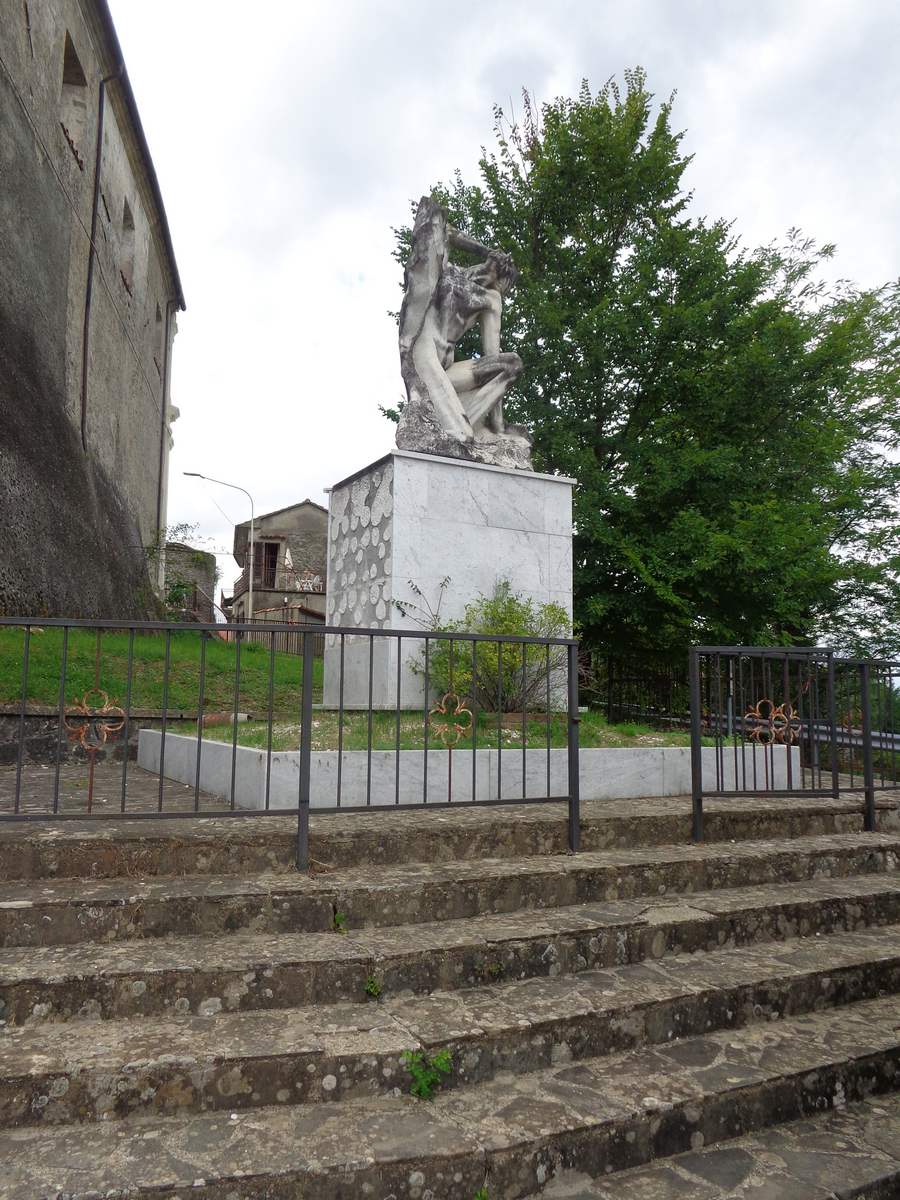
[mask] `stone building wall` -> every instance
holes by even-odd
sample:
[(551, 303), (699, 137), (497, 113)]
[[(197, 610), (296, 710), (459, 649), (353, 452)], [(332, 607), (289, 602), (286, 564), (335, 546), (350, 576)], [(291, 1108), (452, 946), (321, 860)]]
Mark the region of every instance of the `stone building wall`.
[(83, 383), (83, 358), (101, 80), (117, 70), (121, 53), (103, 0), (0, 0), (0, 317), (0, 539), (0, 613), (79, 616), (150, 615), (163, 579), (158, 571), (149, 579), (147, 551), (165, 527), (170, 414), (167, 365), (182, 297), (158, 191), (126, 75), (105, 85), (96, 215), (95, 256), (89, 304), (87, 373)]
[(165, 591), (171, 612), (173, 591), (183, 592), (183, 602), (180, 606), (186, 620), (195, 620), (203, 622), (215, 621), (214, 604), (216, 577), (216, 564), (215, 555), (177, 542), (167, 542), (165, 549)]

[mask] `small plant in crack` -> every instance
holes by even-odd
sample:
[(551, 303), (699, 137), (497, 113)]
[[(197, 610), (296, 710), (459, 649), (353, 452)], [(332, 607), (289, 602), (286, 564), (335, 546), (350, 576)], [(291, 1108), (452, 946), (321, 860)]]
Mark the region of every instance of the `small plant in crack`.
[(452, 1057), (449, 1049), (444, 1049), (431, 1056), (426, 1055), (424, 1051), (404, 1051), (400, 1058), (412, 1078), (411, 1094), (425, 1100), (432, 1100), (435, 1091), (445, 1077), (452, 1073)]
[(333, 927), (335, 932), (339, 934), (344, 935), (348, 932), (347, 915), (335, 909), (333, 915)]
[(473, 1200), (490, 1200), (490, 1196), (486, 1187), (482, 1187), (474, 1194)]
[(383, 989), (381, 983), (375, 975), (369, 975), (366, 980), (364, 989), (367, 996), (376, 1001), (381, 997)]

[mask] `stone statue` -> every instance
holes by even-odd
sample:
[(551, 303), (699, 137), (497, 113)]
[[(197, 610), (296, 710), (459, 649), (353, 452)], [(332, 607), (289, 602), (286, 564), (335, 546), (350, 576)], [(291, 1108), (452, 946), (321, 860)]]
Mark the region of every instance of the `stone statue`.
[[(399, 337), (401, 370), (408, 397), (396, 434), (399, 448), (531, 470), (531, 441), (523, 427), (504, 424), (502, 403), (504, 395), (523, 369), (520, 357), (500, 350), (502, 300), (519, 276), (509, 254), (484, 246), (449, 226), (445, 209), (427, 196), (418, 205), (405, 275), (405, 293), (401, 309)], [(477, 359), (453, 360), (458, 339), (476, 324), (480, 325), (482, 353)], [(474, 266), (460, 267), (448, 262), (450, 246), (485, 259)]]

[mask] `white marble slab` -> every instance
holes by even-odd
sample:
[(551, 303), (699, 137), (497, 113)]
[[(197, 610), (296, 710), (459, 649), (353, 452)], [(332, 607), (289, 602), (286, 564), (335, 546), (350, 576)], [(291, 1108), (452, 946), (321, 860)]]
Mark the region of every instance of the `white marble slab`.
[[(547, 797), (547, 750), (530, 749), (525, 754), (523, 790), (523, 756), (521, 750), (500, 750), (476, 749), (474, 783), (472, 751), (453, 751), (430, 749), (427, 756), (427, 794), (430, 802), (508, 799)], [(625, 799), (637, 797), (688, 795), (691, 790), (690, 749), (648, 747), (587, 749), (580, 752), (580, 794), (583, 799)], [(399, 758), (399, 803), (421, 803), (425, 792), (425, 752), (405, 750), (397, 756), (394, 751), (373, 751), (370, 764), (366, 751), (346, 751), (341, 757), (341, 803), (348, 808), (370, 804), (380, 806), (394, 804), (397, 797), (397, 766)], [(238, 807), (258, 810), (266, 805), (266, 752), (239, 746), (236, 751), (235, 800)], [(232, 746), (227, 743), (203, 740), (201, 752), (200, 791), (230, 801)], [(269, 807), (296, 808), (299, 792), (299, 752), (283, 751), (272, 754), (269, 787)], [(193, 788), (196, 770), (197, 738), (167, 733), (165, 741), (164, 776)], [(311, 754), (311, 808), (328, 808), (337, 804), (337, 751), (316, 751)], [(143, 729), (139, 733), (138, 765), (158, 774), (161, 732)], [(565, 748), (549, 751), (551, 796), (568, 795), (568, 757)], [(716, 749), (704, 746), (702, 753), (704, 787), (713, 791), (716, 781)], [(787, 751), (782, 747), (770, 775), (770, 789), (787, 787)], [(754, 757), (763, 780), (762, 747), (744, 747), (749, 779)], [(799, 779), (799, 748), (790, 750), (795, 778)], [(734, 788), (733, 766), (725, 771), (725, 790)]]

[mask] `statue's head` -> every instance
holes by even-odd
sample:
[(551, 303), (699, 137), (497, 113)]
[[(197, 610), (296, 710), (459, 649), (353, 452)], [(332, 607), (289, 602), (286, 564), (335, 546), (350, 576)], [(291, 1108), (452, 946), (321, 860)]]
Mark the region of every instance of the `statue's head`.
[(518, 279), (519, 273), (510, 255), (501, 251), (492, 250), (485, 261), (469, 269), (471, 274), (482, 286), (495, 289), (505, 296), (513, 287)]

